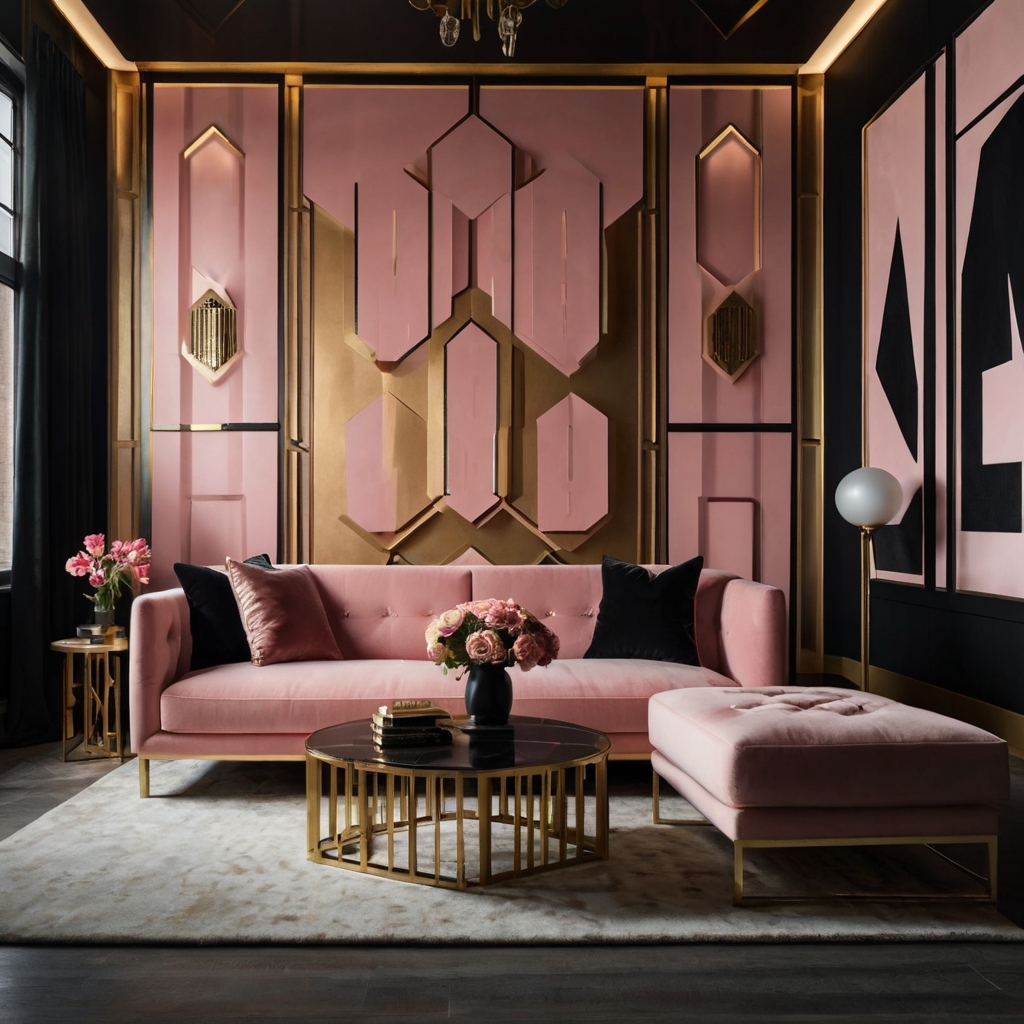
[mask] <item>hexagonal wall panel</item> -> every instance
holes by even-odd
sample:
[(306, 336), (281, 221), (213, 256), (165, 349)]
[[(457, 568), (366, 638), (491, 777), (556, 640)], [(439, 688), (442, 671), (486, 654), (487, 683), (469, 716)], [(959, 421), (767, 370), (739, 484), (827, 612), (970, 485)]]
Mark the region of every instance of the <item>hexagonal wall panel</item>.
[(608, 418), (575, 394), (570, 394), (537, 419), (538, 527), (545, 532), (586, 531), (609, 512), (609, 492)]
[(598, 344), (600, 333), (600, 256), (602, 243), (600, 181), (567, 153), (554, 158), (541, 174), (516, 193), (515, 220), (515, 258), (514, 329), (517, 336), (568, 376), (577, 370), (583, 358)]
[(476, 219), (499, 198), (511, 191), (513, 150), (509, 142), (479, 117), (472, 114), (434, 144), (429, 150), (431, 191), (446, 197), (471, 220)]
[(731, 123), (699, 153), (697, 164), (697, 262), (723, 285), (733, 286), (760, 267), (761, 177), (761, 160), (758, 151)]
[(449, 506), (469, 521), (475, 520), (495, 504), (495, 439), (498, 423), (498, 344), (475, 324), (470, 323), (446, 344), (445, 351), (446, 394), (446, 490)]

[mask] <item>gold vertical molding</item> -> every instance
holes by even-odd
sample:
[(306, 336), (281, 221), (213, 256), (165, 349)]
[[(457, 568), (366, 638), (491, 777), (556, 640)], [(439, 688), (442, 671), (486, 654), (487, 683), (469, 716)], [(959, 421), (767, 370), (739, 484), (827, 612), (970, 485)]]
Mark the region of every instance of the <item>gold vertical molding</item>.
[(311, 547), (311, 348), (310, 339), (311, 291), (310, 286), (311, 256), (310, 236), (311, 224), (310, 209), (302, 194), (301, 159), (302, 76), (286, 75), (284, 79), (284, 114), (283, 123), (284, 267), (284, 456), (282, 506), (281, 510), (283, 559), (287, 563), (309, 562)]
[(663, 562), (667, 557), (666, 489), (667, 485), (666, 432), (667, 389), (667, 293), (668, 87), (666, 78), (647, 77), (646, 82), (645, 109), (645, 180), (643, 257), (642, 278), (643, 283), (641, 365), (639, 394), (642, 429), (639, 465), (641, 505), (639, 520), (638, 557), (641, 562)]
[(823, 525), (824, 491), (823, 382), (823, 330), (822, 313), (823, 291), (822, 218), (824, 75), (807, 75), (798, 77), (797, 96), (797, 227), (796, 250), (797, 286), (797, 423), (799, 446), (797, 461), (797, 534), (795, 599), (797, 671), (801, 673), (821, 673), (824, 666), (823, 622)]
[(141, 532), (141, 359), (141, 155), (142, 151), (140, 75), (136, 72), (111, 71), (108, 82), (109, 286), (108, 370), (109, 378), (109, 458), (108, 535), (121, 538), (137, 537)]

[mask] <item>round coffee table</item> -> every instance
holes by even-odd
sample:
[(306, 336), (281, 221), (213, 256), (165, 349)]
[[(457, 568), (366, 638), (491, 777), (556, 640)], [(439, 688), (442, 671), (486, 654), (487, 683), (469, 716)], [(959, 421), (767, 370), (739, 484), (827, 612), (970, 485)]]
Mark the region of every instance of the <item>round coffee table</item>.
[(307, 843), (309, 860), (365, 873), (436, 886), (464, 889), (608, 857), (607, 758), (611, 744), (606, 734), (582, 726), (546, 719), (510, 716), (511, 738), (491, 741), (455, 731), (452, 745), (381, 750), (373, 744), (370, 719), (333, 726), (315, 732), (306, 740)]

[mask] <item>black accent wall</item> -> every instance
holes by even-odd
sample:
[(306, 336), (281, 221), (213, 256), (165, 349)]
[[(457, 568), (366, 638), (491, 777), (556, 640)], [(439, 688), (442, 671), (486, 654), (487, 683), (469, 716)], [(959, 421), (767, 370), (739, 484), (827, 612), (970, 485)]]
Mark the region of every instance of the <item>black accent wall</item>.
[[(825, 653), (859, 658), (859, 548), (857, 531), (838, 516), (831, 496), (842, 477), (861, 463), (862, 235), (862, 129), (951, 43), (954, 35), (988, 5), (989, 0), (890, 0), (826, 74), (825, 106), (824, 223), (825, 465), (824, 568), (825, 590)], [(1024, 715), (1024, 602), (935, 590), (934, 586), (934, 529), (930, 528), (935, 476), (925, 471), (925, 587), (874, 581), (871, 601), (872, 659), (873, 664)], [(925, 436), (934, 429), (934, 404), (925, 401)], [(930, 239), (934, 240), (934, 213), (926, 204)], [(894, 543), (884, 553), (889, 560), (901, 557)], [(1016, 512), (1020, 516), (1019, 466), (1017, 470)], [(1000, 269), (1004, 299), (1007, 268)]]

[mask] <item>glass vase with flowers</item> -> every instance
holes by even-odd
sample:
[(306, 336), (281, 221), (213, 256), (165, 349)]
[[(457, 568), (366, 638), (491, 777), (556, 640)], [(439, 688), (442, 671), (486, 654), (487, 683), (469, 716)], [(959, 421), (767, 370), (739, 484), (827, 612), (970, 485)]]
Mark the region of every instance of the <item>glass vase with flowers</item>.
[(66, 571), (73, 576), (87, 578), (96, 593), (84, 595), (94, 605), (94, 623), (108, 627), (113, 625), (116, 602), (126, 584), (133, 591), (137, 585), (148, 584), (152, 553), (144, 537), (128, 541), (113, 540), (107, 552), (104, 534), (86, 535), (83, 541), (83, 549), (66, 561)]

